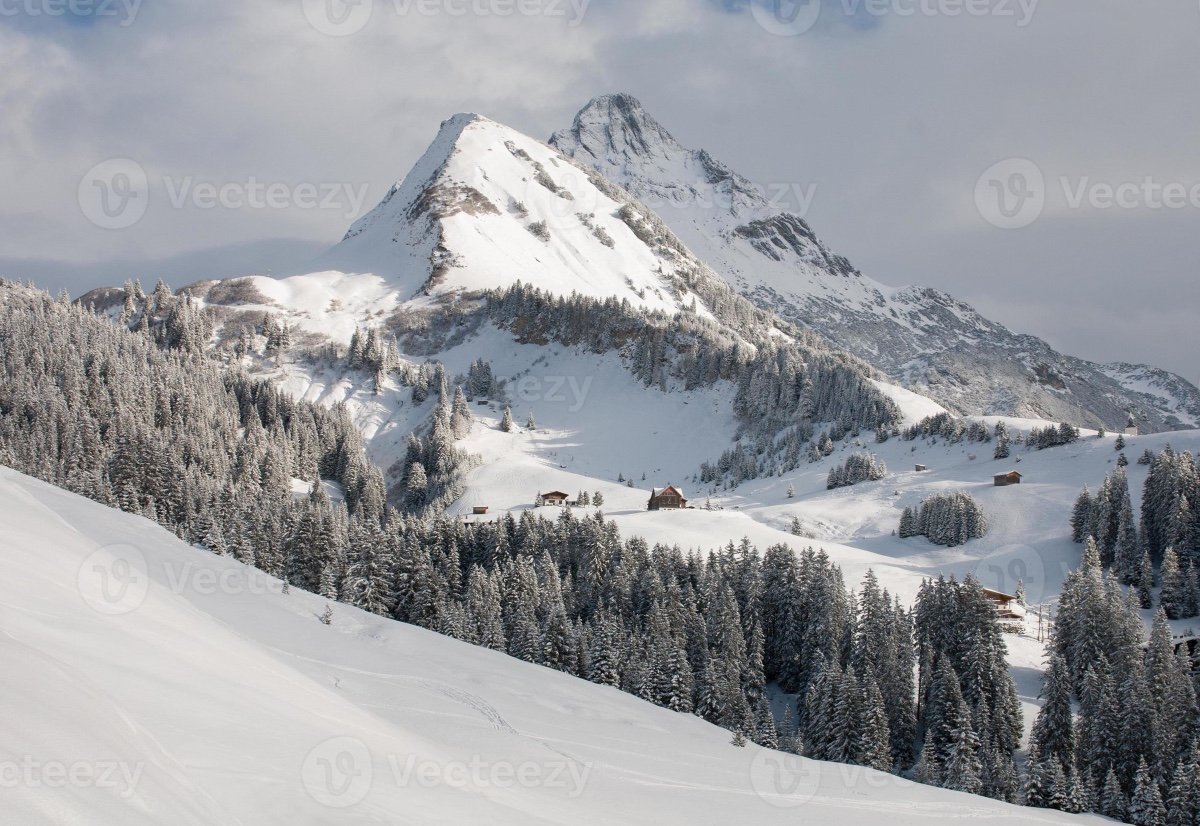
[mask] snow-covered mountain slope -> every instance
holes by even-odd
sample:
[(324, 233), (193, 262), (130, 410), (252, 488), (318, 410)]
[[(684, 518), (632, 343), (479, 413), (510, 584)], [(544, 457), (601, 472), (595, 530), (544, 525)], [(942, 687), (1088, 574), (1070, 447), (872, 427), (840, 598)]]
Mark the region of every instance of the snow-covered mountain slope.
[(617, 691), (338, 605), (328, 626), (318, 621), (326, 603), (232, 561), (186, 545), (152, 524), (0, 468), (0, 645), (6, 665), (0, 677), (0, 707), (8, 724), (0, 757), (5, 821), (24, 824), (241, 824), (621, 823), (692, 824), (706, 822), (793, 823), (804, 814), (835, 826), (878, 823), (917, 824), (965, 817), (978, 824), (1083, 823), (1078, 816), (1010, 806), (852, 767), (809, 761), (729, 744), (728, 732)]
[(901, 383), (964, 413), (1029, 416), (1089, 425), (1124, 426), (1127, 412), (1133, 409), (1144, 431), (1178, 429), (1200, 425), (1200, 391), (1176, 375), (1148, 366), (1099, 365), (1058, 353), (1042, 340), (1013, 332), (941, 291), (917, 287), (890, 288), (860, 273), (843, 257), (828, 250), (801, 216), (787, 209), (799, 209), (805, 193), (755, 185), (703, 151), (684, 148), (628, 94), (598, 97), (578, 113), (571, 128), (553, 134), (550, 145), (593, 169), (653, 207), (689, 248), (746, 296), (786, 318), (818, 331), (836, 345), (865, 359)]
[[(769, 436), (800, 424), (803, 400), (807, 427), (836, 419), (870, 429), (895, 417), (886, 395), (871, 383), (884, 375), (813, 334), (746, 300), (685, 246), (649, 206), (544, 144), (478, 115), (456, 115), (447, 121), (415, 168), (314, 265), (314, 271), (280, 279), (258, 277), (202, 282), (180, 290), (195, 306), (206, 309), (216, 334), (200, 333), (224, 359), (281, 383), (295, 395), (331, 403), (345, 402), (371, 441), (373, 457), (387, 469), (397, 457), (405, 436), (428, 421), (432, 406), (408, 403), (412, 388), (390, 378), (431, 358), (447, 365), (452, 386), (477, 358), (495, 362), (496, 377), (510, 384), (505, 398), (523, 420), (565, 390), (584, 393), (593, 385), (620, 388), (611, 423), (582, 416), (554, 422), (615, 463), (622, 455), (620, 431), (631, 421), (663, 421), (702, 394), (717, 403), (707, 424), (685, 430), (676, 427), (671, 444), (656, 440), (642, 456), (650, 465), (694, 473), (702, 461), (718, 457), (740, 435)], [(80, 301), (131, 325), (148, 316), (160, 325), (169, 319), (171, 297), (153, 301), (116, 288), (87, 293)], [(389, 352), (368, 372), (346, 357), (355, 330), (370, 331)], [(772, 409), (756, 419), (753, 400), (735, 400), (741, 380), (751, 372), (764, 382), (754, 396)], [(274, 339), (268, 327), (287, 330), (286, 344)], [(665, 399), (680, 390), (696, 398)]]
[(703, 303), (677, 275), (681, 259), (693, 271), (701, 265), (679, 250), (669, 255), (618, 215), (628, 197), (575, 166), (544, 144), (479, 115), (458, 114), (443, 123), (431, 146), (403, 180), (392, 187), (380, 204), (352, 225), (343, 240), (314, 261), (312, 272), (282, 279), (255, 277), (236, 280), (237, 287), (215, 295), (199, 287), (192, 292), (218, 305), (231, 300), (239, 306), (280, 311), (300, 329), (347, 343), (355, 325), (379, 324), (400, 311), (414, 312), (447, 304), (457, 298), (522, 283), (553, 295), (616, 299), (640, 310), (674, 314), (685, 306), (702, 317), (708, 315)]
[[(541, 424), (535, 431), (501, 432), (496, 413), (478, 420), (463, 445), (484, 461), (467, 474), (465, 492), (451, 511), (470, 521), (529, 511), (533, 492), (555, 490), (600, 492), (604, 497), (603, 513), (626, 535), (687, 549), (709, 550), (746, 537), (760, 549), (777, 544), (824, 547), (852, 588), (870, 571), (906, 604), (912, 604), (923, 578), (975, 576), (986, 587), (1010, 594), (1022, 583), (1032, 610), (1022, 635), (1006, 635), (1010, 670), (1017, 685), (1027, 732), (1038, 712), (1046, 649), (1037, 636), (1039, 607), (1048, 628), (1066, 575), (1080, 564), (1081, 546), (1071, 541), (1068, 516), (1082, 486), (1095, 490), (1116, 465), (1115, 436), (1100, 437), (1088, 430), (1077, 443), (1041, 451), (1014, 442), (1010, 459), (993, 460), (993, 444), (893, 439), (878, 445), (872, 438), (846, 439), (830, 457), (774, 478), (745, 482), (733, 492), (714, 491), (657, 464), (668, 418), (643, 432), (630, 430), (624, 438), (611, 441), (613, 455), (590, 446), (575, 428)], [(917, 508), (927, 496), (967, 491), (981, 506), (991, 526), (986, 536), (955, 548), (938, 547), (922, 537), (900, 539), (895, 535), (904, 507)], [(885, 462), (889, 471), (882, 480), (827, 491), (828, 471), (859, 451), (869, 451)], [(1166, 447), (1200, 453), (1200, 430), (1126, 437), (1129, 458)], [(647, 511), (650, 487), (676, 483), (697, 509), (682, 511)], [(899, 388), (891, 388), (913, 421), (931, 413), (927, 402)], [(1148, 468), (1132, 462), (1127, 469), (1136, 514)], [(1021, 486), (994, 487), (993, 475), (1016, 468), (1026, 476)], [(1004, 417), (1014, 436), (1045, 423)], [(633, 481), (634, 488), (617, 482), (617, 469)], [(488, 516), (471, 515), (475, 506), (488, 506)], [(692, 409), (686, 397), (678, 400), (684, 416)], [(1195, 621), (1180, 620), (1175, 631), (1182, 633)], [(805, 536), (790, 533), (795, 519)], [(554, 509), (540, 508), (533, 512), (553, 515)], [(561, 420), (547, 407), (548, 421)], [(1152, 611), (1142, 617), (1149, 628)]]

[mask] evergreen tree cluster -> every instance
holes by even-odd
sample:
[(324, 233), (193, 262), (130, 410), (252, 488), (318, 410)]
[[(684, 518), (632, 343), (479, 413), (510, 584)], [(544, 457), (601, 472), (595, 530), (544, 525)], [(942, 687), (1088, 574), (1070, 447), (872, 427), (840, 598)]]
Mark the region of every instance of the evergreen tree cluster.
[(1142, 492), (1140, 525), (1135, 519), (1125, 470), (1120, 466), (1105, 479), (1094, 497), (1085, 486), (1076, 500), (1070, 519), (1073, 539), (1077, 542), (1094, 541), (1102, 568), (1111, 569), (1121, 584), (1133, 586), (1143, 608), (1151, 608), (1156, 564), (1159, 570), (1160, 604), (1170, 619), (1198, 616), (1200, 611), (1200, 519), (1191, 504), (1200, 490), (1200, 478), (1191, 453), (1175, 453), (1169, 446), (1149, 461), (1150, 471)]
[[(911, 766), (916, 720), (912, 615), (881, 588), (872, 571), (867, 573), (856, 602), (853, 598), (836, 612), (832, 638), (825, 638), (826, 621), (793, 640), (787, 632), (769, 633), (766, 664), (784, 689), (796, 691), (803, 698), (798, 711), (799, 726), (791, 744), (811, 758), (858, 764), (882, 770), (899, 770)], [(801, 587), (806, 559), (802, 557), (799, 565), (769, 551), (764, 566), (768, 590), (785, 592)], [(830, 584), (817, 582), (817, 590), (804, 600), (775, 599), (771, 602), (784, 610), (765, 615), (768, 630), (795, 622), (792, 605), (812, 605), (802, 616), (813, 616), (812, 600), (820, 597)], [(785, 734), (790, 734), (790, 726), (784, 725)]]
[(440, 513), (462, 494), (462, 475), (476, 459), (456, 448), (455, 441), (465, 435), (470, 428), (471, 418), (462, 390), (458, 387), (452, 403), (438, 403), (434, 408), (427, 431), (423, 436), (413, 433), (409, 434), (404, 455), (390, 470), (390, 474), (400, 480), (399, 496), (392, 496), (405, 512), (421, 516), (432, 516)]
[(907, 506), (902, 513), (898, 533), (900, 539), (923, 535), (935, 544), (946, 546), (957, 546), (985, 535), (988, 529), (987, 517), (973, 497), (963, 491), (950, 494), (934, 494), (924, 500), (918, 510)]
[(1078, 428), (1065, 422), (1055, 426), (1049, 426), (1045, 428), (1032, 428), (1026, 442), (1039, 450), (1070, 444), (1078, 440), (1080, 434)]
[(384, 383), (391, 372), (402, 365), (403, 361), (400, 355), (398, 346), (394, 340), (386, 341), (378, 328), (372, 326), (364, 333), (360, 328), (356, 327), (351, 339), (347, 356), (347, 363), (350, 368), (369, 371), (375, 378), (376, 393), (382, 392)]
[(469, 367), (466, 384), (466, 392), (468, 400), (498, 400), (503, 397), (503, 382), (494, 375), (490, 362), (477, 358)]
[(913, 441), (919, 439), (933, 439), (940, 438), (951, 444), (967, 442), (989, 443), (993, 437), (984, 423), (972, 420), (964, 420), (943, 412), (923, 419), (902, 431), (900, 436), (907, 441)]
[(176, 296), (163, 280), (158, 281), (153, 292), (147, 296), (138, 280), (130, 280), (124, 285), (122, 306), (117, 320), (129, 329), (138, 331), (160, 345), (192, 354), (202, 353), (207, 348), (214, 333), (214, 325), (211, 315), (194, 303), (189, 295)]
[[(822, 551), (774, 546), (761, 553), (746, 540), (706, 555), (620, 537), (614, 525), (597, 512), (579, 518), (568, 508), (553, 522), (526, 514), (480, 523), (405, 520), (400, 530), (379, 537), (380, 571), (392, 570), (372, 587), (351, 590), (387, 595), (379, 600), (350, 599), (354, 604), (599, 683), (614, 686), (672, 710), (696, 714), (766, 746), (780, 744), (781, 733), (766, 702), (765, 684), (777, 680), (790, 691), (817, 702), (809, 685), (828, 667), (851, 673), (863, 703), (836, 709), (837, 719), (852, 727), (855, 746), (843, 754), (848, 761), (888, 768), (907, 764), (914, 726), (912, 627), (907, 613), (869, 575), (858, 600), (846, 592), (841, 572)], [(784, 740), (813, 754), (833, 755), (831, 741), (806, 740), (837, 724), (825, 715), (836, 703), (801, 703), (797, 717), (782, 724)]]
[(1174, 548), (1183, 563), (1200, 565), (1200, 471), (1192, 454), (1186, 451), (1178, 453), (1168, 446), (1151, 461), (1148, 478), (1143, 489), (1141, 516), (1142, 539), (1153, 562), (1163, 560), (1168, 548)]
[(918, 690), (922, 747), (915, 775), (921, 782), (1015, 802), (1019, 783), (1012, 755), (1023, 735), (1020, 708), (1015, 686), (1006, 666), (1006, 646), (994, 606), (976, 579), (970, 578), (961, 583), (943, 578), (923, 583), (915, 610), (915, 631), (919, 671)]
[(1072, 811), (1092, 811), (1140, 826), (1165, 826), (1200, 822), (1200, 718), (1192, 665), (1184, 648), (1176, 654), (1165, 612), (1157, 611), (1148, 644), (1144, 640), (1140, 601), (1133, 590), (1126, 596), (1115, 574), (1103, 569), (1096, 541), (1088, 537), (1081, 567), (1067, 576), (1052, 637), (1050, 663), (1043, 682), (1043, 707), (1033, 727), (1024, 793), (1028, 805)]
[[(358, 431), (341, 409), (325, 410), (290, 398), (271, 386), (222, 369), (201, 355), (184, 349), (161, 349), (141, 334), (107, 322), (79, 307), (9, 283), (0, 285), (0, 461), (28, 474), (114, 507), (151, 518), (190, 542), (199, 543), (280, 576), (290, 569), (305, 569), (295, 584), (316, 587), (325, 566), (334, 566), (327, 538), (352, 522), (379, 523), (386, 511), (384, 480), (380, 472), (367, 461)], [(345, 505), (333, 505), (319, 483), (321, 479), (339, 482), (345, 493)], [(314, 486), (312, 496), (297, 501), (292, 494), (292, 479), (305, 479)]]
[(887, 473), (886, 464), (878, 457), (868, 452), (859, 452), (848, 457), (844, 463), (830, 470), (827, 480), (827, 489), (832, 489), (851, 486), (863, 481), (877, 481), (883, 479)]

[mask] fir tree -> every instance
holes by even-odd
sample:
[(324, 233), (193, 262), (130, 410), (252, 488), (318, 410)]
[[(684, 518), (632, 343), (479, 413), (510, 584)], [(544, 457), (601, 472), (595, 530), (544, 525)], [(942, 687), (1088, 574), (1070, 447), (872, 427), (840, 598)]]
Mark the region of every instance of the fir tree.
[(1174, 548), (1168, 547), (1165, 552), (1160, 572), (1160, 606), (1168, 619), (1179, 619), (1187, 614), (1188, 595), (1185, 589), (1185, 582), (1179, 566), (1179, 559)]
[(1100, 796), (1099, 807), (1099, 813), (1115, 820), (1125, 822), (1129, 816), (1129, 801), (1124, 792), (1113, 768), (1109, 768)]
[(1128, 817), (1130, 822), (1136, 826), (1165, 826), (1166, 818), (1166, 811), (1158, 785), (1143, 758), (1139, 763), (1136, 775), (1134, 791), (1129, 807)]

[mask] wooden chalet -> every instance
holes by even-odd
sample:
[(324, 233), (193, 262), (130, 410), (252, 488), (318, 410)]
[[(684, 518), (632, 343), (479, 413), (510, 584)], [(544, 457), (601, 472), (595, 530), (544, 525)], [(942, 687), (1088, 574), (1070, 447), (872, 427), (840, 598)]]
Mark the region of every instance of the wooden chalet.
[(994, 485), (998, 487), (1021, 484), (1023, 478), (1022, 474), (1014, 470), (1003, 474), (998, 474), (994, 476)]
[(983, 592), (996, 608), (998, 617), (1003, 622), (1019, 622), (1024, 620), (1026, 611), (1024, 607), (1018, 601), (1016, 596), (983, 587)]
[(489, 510), (489, 506), (473, 506), (473, 515), (486, 515)]
[(552, 491), (543, 494), (539, 494), (537, 502), (539, 506), (543, 505), (552, 506), (565, 506), (568, 502), (569, 498), (569, 494), (559, 491)]
[(652, 490), (647, 509), (652, 511), (666, 509), (683, 509), (687, 507), (687, 500), (679, 489), (670, 484), (660, 491)]

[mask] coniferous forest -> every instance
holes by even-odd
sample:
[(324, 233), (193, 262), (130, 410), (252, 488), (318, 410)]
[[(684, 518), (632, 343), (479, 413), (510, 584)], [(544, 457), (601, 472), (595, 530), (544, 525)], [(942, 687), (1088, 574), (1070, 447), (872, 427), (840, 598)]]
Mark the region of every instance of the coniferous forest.
[[(921, 782), (1036, 806), (1099, 812), (1140, 825), (1194, 824), (1200, 796), (1197, 706), (1190, 660), (1173, 650), (1166, 618), (1196, 614), (1195, 469), (1190, 454), (1151, 456), (1140, 526), (1135, 525), (1123, 468), (1106, 479), (1096, 497), (1084, 491), (1072, 515), (1073, 534), (1085, 543), (1084, 564), (1065, 584), (1039, 716), (1023, 777), (1015, 758), (1021, 739), (1021, 715), (994, 606), (974, 579), (926, 581), (913, 608), (902, 605), (869, 573), (853, 592), (823, 550), (741, 544), (703, 553), (624, 537), (598, 511), (546, 520), (527, 512), (471, 524), (438, 517), (428, 489), (430, 477), (449, 478), (462, 460), (452, 442), (469, 423), (463, 388), (449, 388), (444, 370), (420, 368), (404, 381), (439, 396), (428, 434), (410, 437), (399, 493), (391, 498), (346, 413), (299, 402), (212, 360), (193, 344), (203, 333), (204, 314), (165, 291), (145, 296), (134, 314), (116, 325), (62, 299), (7, 283), (0, 287), (0, 462), (103, 503), (153, 519), (184, 539), (322, 596), (625, 691), (677, 712), (696, 714), (752, 742), (813, 757), (904, 773)], [(987, 521), (969, 496), (933, 497), (907, 515), (901, 532), (955, 545), (983, 533)], [(1146, 648), (1139, 616), (1157, 582), (1162, 605)], [(483, 362), (475, 364), (465, 390), (482, 397), (496, 390)], [(864, 454), (842, 473), (871, 479), (873, 462)], [(931, 430), (945, 437), (988, 438), (940, 422)]]
[[(598, 513), (577, 518), (568, 510), (552, 522), (526, 514), (475, 524), (417, 516), (387, 504), (382, 474), (367, 461), (358, 435), (345, 415), (292, 400), (266, 385), (220, 368), (195, 349), (177, 345), (193, 339), (202, 316), (167, 294), (145, 296), (144, 323), (112, 324), (60, 299), (6, 283), (0, 307), (4, 389), (0, 399), (0, 462), (96, 500), (153, 519), (184, 538), (326, 597), (614, 687), (676, 711), (696, 714), (756, 742), (818, 757), (903, 772), (915, 766), (925, 781), (1013, 800), (1017, 714), (994, 613), (975, 582), (929, 582), (915, 610), (906, 609), (869, 575), (856, 593), (848, 591), (839, 568), (820, 550), (776, 546), (761, 552), (746, 542), (706, 554), (624, 538)], [(406, 469), (440, 459), (414, 436)], [(776, 720), (767, 700), (770, 683), (786, 693), (788, 711)], [(453, 433), (454, 406), (442, 390), (441, 427)], [(322, 480), (345, 491), (344, 502), (330, 499)], [(167, 318), (185, 332), (164, 339)], [(310, 493), (297, 497), (294, 480), (301, 480)]]

